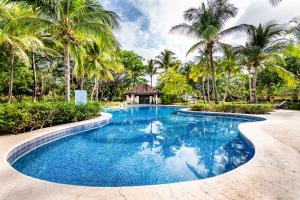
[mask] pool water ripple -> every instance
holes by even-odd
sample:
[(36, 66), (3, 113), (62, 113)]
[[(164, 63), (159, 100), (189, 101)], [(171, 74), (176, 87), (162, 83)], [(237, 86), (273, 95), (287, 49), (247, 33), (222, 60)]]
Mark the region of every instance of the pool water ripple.
[(106, 126), (93, 130), (72, 135), (52, 142), (33, 150), (16, 161), (12, 166), (17, 170), (29, 176), (52, 182), (65, 184), (87, 186), (115, 187), (120, 186), (135, 186), (171, 183), (204, 179), (222, 174), (232, 170), (248, 162), (254, 156), (254, 150), (252, 146), (239, 132), (238, 125), (245, 122), (255, 121), (252, 119), (246, 118), (211, 116), (202, 116), (186, 115), (179, 112), (179, 108), (167, 107), (130, 107), (120, 110), (106, 110), (113, 114), (113, 122)]

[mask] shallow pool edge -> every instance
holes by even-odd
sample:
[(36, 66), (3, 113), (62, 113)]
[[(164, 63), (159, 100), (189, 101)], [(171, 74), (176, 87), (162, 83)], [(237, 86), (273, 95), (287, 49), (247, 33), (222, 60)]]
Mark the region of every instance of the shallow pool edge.
[[(30, 138), (29, 140), (25, 141), (18, 145), (17, 145), (7, 153), (6, 158), (7, 162), (11, 165), (15, 162), (20, 158), (27, 154), (35, 149), (52, 142), (69, 136), (78, 134), (87, 131), (99, 128), (109, 124), (112, 122), (112, 114), (108, 113), (101, 112), (101, 116), (91, 120), (88, 120), (80, 122), (68, 124), (66, 124), (67, 127), (52, 131), (46, 133), (36, 137)], [(54, 126), (55, 127), (50, 127), (50, 129), (56, 127)]]
[[(67, 128), (61, 128), (56, 131), (51, 131), (41, 135), (22, 142), (21, 144), (17, 145), (9, 151), (6, 156), (6, 161), (10, 166), (20, 158), (33, 150), (56, 140), (83, 132), (90, 130), (99, 128), (107, 125), (112, 122), (112, 114), (104, 112), (97, 119), (85, 121), (77, 123), (70, 124), (66, 124)], [(206, 112), (194, 111), (190, 111), (187, 106), (178, 106), (156, 105), (152, 106), (171, 107), (175, 107), (179, 108), (178, 112), (187, 113), (192, 114), (196, 116), (215, 116), (237, 118), (244, 118), (253, 120), (257, 120), (252, 122), (247, 122), (240, 124), (238, 128), (242, 136), (245, 140), (245, 142), (249, 143), (253, 147), (254, 151), (254, 155), (249, 161), (233, 170), (227, 172), (217, 176), (210, 177), (205, 179), (191, 181), (181, 182), (178, 183), (185, 183), (204, 180), (211, 179), (218, 177), (236, 170), (250, 162), (255, 156), (256, 152), (255, 144), (240, 130), (240, 126), (244, 124), (261, 122), (266, 120), (266, 118), (256, 116), (252, 115), (231, 113)], [(146, 186), (130, 186), (133, 187), (148, 187)], [(146, 105), (141, 106), (137, 105), (136, 107), (146, 107)], [(132, 106), (125, 106), (122, 108), (129, 107), (134, 107)], [(91, 187), (89, 186), (78, 186), (81, 187)], [(120, 107), (113, 107), (114, 109), (119, 108)], [(55, 184), (60, 184), (58, 183), (49, 182)], [(172, 184), (179, 184), (177, 183), (169, 183)], [(72, 186), (79, 187), (74, 185), (69, 185)], [(165, 185), (164, 183), (159, 185)], [(109, 186), (104, 188), (110, 188)], [(113, 108), (111, 107), (105, 107), (108, 108)], [(38, 179), (36, 180), (45, 181)], [(22, 173), (17, 171), (18, 173)]]

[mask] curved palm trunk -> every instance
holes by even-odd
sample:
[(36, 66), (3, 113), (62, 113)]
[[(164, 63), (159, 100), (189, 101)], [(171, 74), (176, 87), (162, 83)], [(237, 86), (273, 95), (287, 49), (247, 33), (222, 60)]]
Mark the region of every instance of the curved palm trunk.
[(92, 90), (90, 100), (93, 101), (94, 100), (94, 96), (96, 88), (96, 79), (95, 77), (95, 82)]
[(33, 102), (36, 102), (37, 98), (37, 79), (36, 68), (35, 55), (33, 51), (32, 54), (32, 62), (33, 78), (33, 82), (34, 80), (33, 87)]
[(229, 86), (230, 78), (230, 72), (228, 72), (228, 76), (226, 80), (226, 82), (224, 94), (223, 99), (223, 103), (225, 103), (228, 95)]
[(64, 65), (65, 81), (65, 93), (66, 99), (69, 103), (70, 101), (70, 68), (69, 51), (69, 45), (66, 41), (66, 43), (64, 43)]
[(13, 98), (13, 89), (14, 73), (14, 55), (13, 50), (11, 50), (10, 55), (9, 61), (10, 63), (10, 73), (9, 82), (8, 86), (9, 84), (8, 99), (8, 103), (11, 103)]
[(218, 99), (217, 88), (215, 78), (215, 70), (213, 58), (213, 51), (212, 46), (209, 50), (210, 63), (211, 69), (212, 85), (214, 95), (214, 99), (215, 103), (218, 103)]

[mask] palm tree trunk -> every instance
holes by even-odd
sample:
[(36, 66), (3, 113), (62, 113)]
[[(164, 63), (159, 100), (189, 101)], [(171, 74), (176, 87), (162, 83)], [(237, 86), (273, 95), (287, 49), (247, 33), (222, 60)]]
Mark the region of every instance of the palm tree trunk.
[(257, 103), (257, 86), (256, 88), (257, 84), (258, 68), (256, 65), (254, 68), (254, 74), (252, 82), (252, 92), (253, 90), (252, 94), (253, 96), (252, 100), (256, 103)]
[(84, 78), (82, 76), (80, 79), (80, 90), (83, 90), (84, 88)]
[(66, 41), (64, 44), (64, 65), (65, 81), (65, 93), (66, 99), (69, 103), (70, 101), (70, 68), (69, 51), (69, 45)]
[(225, 91), (224, 92), (223, 103), (225, 103), (228, 95), (229, 86), (230, 78), (230, 72), (228, 72), (228, 76), (226, 80)]
[(150, 75), (151, 83), (151, 87), (153, 87), (153, 77), (154, 76)]
[(202, 91), (204, 103), (206, 103), (206, 99), (205, 86), (205, 79), (202, 79)]
[(90, 100), (93, 101), (96, 88), (96, 79), (95, 77), (95, 82), (93, 87), (91, 95)]
[(207, 96), (208, 102), (209, 104), (211, 100), (210, 95), (210, 81), (208, 76), (207, 78)]
[(212, 84), (214, 96), (214, 99), (215, 103), (218, 103), (218, 99), (217, 88), (215, 78), (215, 70), (213, 58), (213, 49), (212, 46), (209, 50), (210, 63), (211, 69)]
[(249, 98), (250, 102), (253, 102), (252, 87), (252, 78), (250, 74), (249, 79), (249, 96), (250, 100)]
[(96, 101), (99, 101), (99, 80), (100, 79), (96, 78)]
[(36, 102), (37, 96), (37, 79), (36, 68), (35, 55), (33, 51), (32, 54), (32, 62), (33, 78), (33, 83), (34, 81), (33, 86), (33, 102)]
[(14, 55), (13, 50), (11, 50), (10, 55), (9, 61), (10, 63), (10, 71), (9, 84), (8, 99), (8, 103), (11, 103), (13, 98), (13, 89), (14, 73)]

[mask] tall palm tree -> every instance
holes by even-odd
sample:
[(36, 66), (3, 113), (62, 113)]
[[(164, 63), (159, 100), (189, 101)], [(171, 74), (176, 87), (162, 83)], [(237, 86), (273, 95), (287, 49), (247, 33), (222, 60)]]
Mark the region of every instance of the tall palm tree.
[(146, 70), (148, 74), (150, 77), (151, 88), (153, 85), (153, 76), (157, 74), (157, 67), (155, 65), (155, 61), (152, 59), (151, 59), (147, 62), (146, 69)]
[(265, 24), (261, 24), (261, 23), (257, 26), (247, 24), (243, 24), (236, 27), (232, 27), (229, 31), (237, 31), (237, 30), (246, 32), (248, 36), (248, 40), (244, 48), (241, 50), (247, 61), (247, 65), (252, 71), (252, 77), (250, 93), (250, 101), (257, 102), (257, 88), (256, 90), (258, 72), (261, 67), (268, 68), (269, 71), (275, 72), (284, 80), (291, 86), (295, 85), (295, 80), (294, 75), (283, 68), (284, 62), (282, 58), (279, 53), (282, 49), (283, 51), (287, 45), (287, 40), (281, 36), (286, 32), (286, 28), (281, 25), (279, 25), (271, 21)]
[[(194, 65), (193, 65), (189, 74), (189, 78), (193, 80), (196, 84), (198, 81), (200, 85), (201, 83), (202, 89), (202, 93), (204, 102), (209, 102), (211, 101), (210, 94), (210, 77), (209, 79), (210, 73), (210, 67), (209, 63), (208, 54), (207, 50), (200, 50), (200, 56), (198, 56), (196, 57), (197, 63)], [(206, 82), (207, 90), (205, 87), (205, 81)]]
[(237, 13), (237, 8), (227, 0), (209, 0), (206, 5), (204, 2), (199, 8), (191, 8), (185, 11), (184, 18), (187, 23), (183, 23), (173, 27), (170, 32), (173, 33), (180, 33), (196, 39), (199, 41), (193, 45), (187, 53), (187, 55), (201, 48), (207, 49), (209, 54), (209, 58), (214, 95), (214, 99), (217, 104), (218, 100), (218, 95), (216, 82), (215, 77), (215, 71), (214, 58), (213, 54), (214, 50), (220, 43), (219, 41), (221, 37), (225, 35), (226, 32), (223, 29), (226, 22), (231, 18), (235, 17)]
[(16, 58), (26, 65), (30, 63), (28, 55), (26, 54), (26, 50), (28, 47), (27, 40), (29, 35), (33, 32), (33, 28), (32, 23), (36, 21), (36, 19), (33, 13), (30, 9), (22, 9), (18, 6), (5, 6), (4, 4), (0, 4), (0, 14), (1, 12), (0, 21), (0, 43), (8, 49), (9, 59), (8, 57), (9, 69), (9, 80), (8, 87), (9, 85), (8, 98), (8, 102), (11, 103), (13, 96), (14, 71), (14, 66)]
[(177, 58), (175, 55), (175, 53), (169, 50), (164, 50), (164, 51), (160, 53), (161, 54), (157, 56), (155, 60), (155, 63), (158, 64), (159, 68), (160, 68), (166, 71), (170, 68), (176, 68), (180, 66), (181, 64), (181, 63)]
[[(41, 33), (40, 32), (36, 30), (37, 31), (32, 32), (32, 36), (27, 37), (27, 39), (25, 42), (27, 46), (26, 50), (27, 52), (27, 54), (30, 58), (30, 63), (32, 68), (33, 78), (33, 89), (32, 87), (33, 92), (32, 99), (33, 97), (33, 102), (36, 102), (37, 98), (37, 56), (46, 57), (44, 56), (55, 57), (59, 57), (60, 55), (58, 52), (53, 49), (46, 47), (43, 41), (43, 38), (39, 37), (41, 36)], [(42, 29), (39, 31), (43, 31)]]
[(104, 40), (111, 35), (114, 29), (118, 28), (120, 18), (116, 13), (105, 10), (99, 2), (95, 0), (49, 0), (45, 1), (35, 0), (10, 0), (10, 1), (32, 6), (33, 8), (44, 22), (47, 28), (46, 32), (50, 34), (49, 36), (59, 40), (63, 47), (64, 51), (64, 62), (65, 84), (65, 93), (67, 101), (70, 101), (70, 46), (75, 44), (83, 38), (97, 38), (100, 40)]
[(117, 54), (115, 50), (118, 50), (118, 46), (115, 46), (109, 50), (104, 50), (103, 47), (95, 42), (89, 44), (87, 48), (86, 65), (88, 76), (94, 79), (94, 86), (91, 95), (91, 100), (93, 100), (95, 93), (96, 99), (97, 102), (99, 99), (99, 81), (102, 80), (108, 80), (110, 81), (114, 80), (113, 74), (111, 73), (116, 72), (118, 73), (121, 72), (123, 68), (118, 59), (115, 55)]
[(223, 56), (223, 57), (220, 64), (222, 66), (226, 77), (225, 78), (225, 87), (223, 99), (223, 103), (226, 101), (228, 94), (230, 86), (230, 80), (232, 75), (237, 72), (240, 71), (239, 59), (240, 53), (240, 47), (233, 47), (230, 45), (226, 44), (222, 44), (220, 47), (221, 52), (222, 50)]

